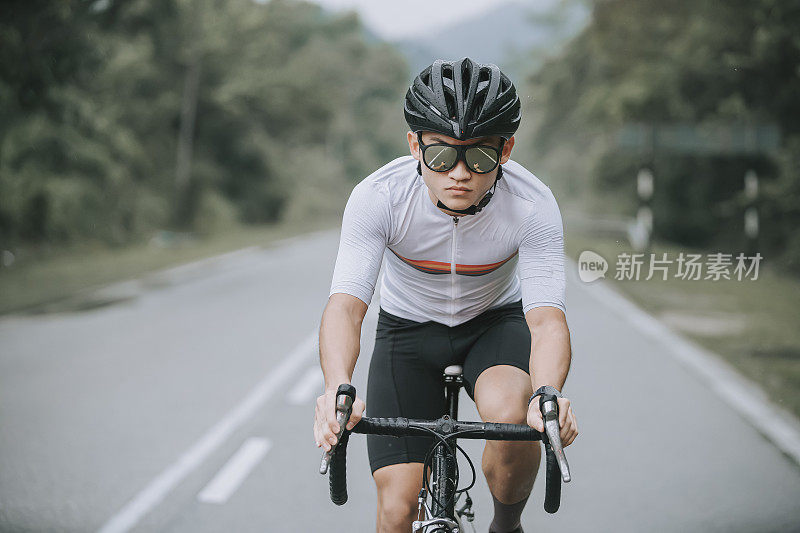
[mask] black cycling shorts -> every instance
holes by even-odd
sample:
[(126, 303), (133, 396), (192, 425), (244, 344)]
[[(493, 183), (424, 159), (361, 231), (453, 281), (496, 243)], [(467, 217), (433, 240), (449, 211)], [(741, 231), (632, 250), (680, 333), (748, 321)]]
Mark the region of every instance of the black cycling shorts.
[[(369, 369), (366, 415), (372, 417), (402, 417), (422, 419), (437, 419), (446, 413), (443, 380), (443, 370), (450, 365), (462, 365), (466, 392), (473, 398), (474, 385), (479, 375), (488, 368), (497, 365), (511, 365), (528, 372), (531, 347), (531, 335), (523, 314), (520, 301), (490, 309), (465, 323), (452, 327), (431, 321), (421, 323), (401, 318), (380, 310), (374, 350)], [(427, 437), (398, 437), (367, 435), (367, 441), (371, 471), (397, 463), (422, 462), (434, 441)]]

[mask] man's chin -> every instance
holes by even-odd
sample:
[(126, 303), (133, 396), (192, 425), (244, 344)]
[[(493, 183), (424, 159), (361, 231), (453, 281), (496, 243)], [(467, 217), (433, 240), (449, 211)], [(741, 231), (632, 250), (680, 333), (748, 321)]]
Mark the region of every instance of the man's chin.
[(442, 200), (447, 206), (451, 208), (460, 210), (465, 209), (469, 207), (475, 203), (471, 198), (467, 198), (463, 195), (455, 196), (457, 195), (446, 194)]

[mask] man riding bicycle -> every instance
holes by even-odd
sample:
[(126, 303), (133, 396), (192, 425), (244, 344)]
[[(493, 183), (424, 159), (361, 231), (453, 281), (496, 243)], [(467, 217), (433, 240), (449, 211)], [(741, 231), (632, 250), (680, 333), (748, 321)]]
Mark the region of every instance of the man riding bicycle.
[[(453, 62), (438, 60), (417, 75), (405, 98), (405, 116), (410, 128), (407, 137), (411, 155), (398, 158), (367, 177), (354, 188), (344, 213), (340, 243), (330, 294), (320, 327), (320, 355), (326, 390), (317, 400), (314, 428), (316, 445), (328, 451), (336, 442), (335, 396), (339, 384), (350, 383), (358, 354), (361, 329), (386, 249), (377, 334), (369, 371), (367, 398), (370, 416), (436, 419), (446, 412), (441, 377), (447, 365), (462, 365), (465, 387), (484, 421), (528, 424), (540, 432), (544, 430), (538, 399), (530, 402), (532, 394), (557, 394), (562, 440), (566, 447), (577, 437), (577, 425), (569, 400), (560, 394), (570, 366), (571, 346), (565, 315), (565, 285), (562, 223), (559, 209), (549, 188), (510, 157), (520, 119), (520, 102), (513, 84), (495, 65), (480, 65), (467, 58)], [(415, 517), (424, 459), (433, 441), (424, 437), (399, 438), (367, 435), (369, 459), (378, 494), (377, 532), (408, 532)], [(495, 513), (490, 533), (521, 532), (520, 517), (533, 485), (541, 456), (538, 443), (486, 441), (481, 465), (494, 500)], [(365, 403), (357, 397), (347, 429), (351, 429), (364, 415)]]

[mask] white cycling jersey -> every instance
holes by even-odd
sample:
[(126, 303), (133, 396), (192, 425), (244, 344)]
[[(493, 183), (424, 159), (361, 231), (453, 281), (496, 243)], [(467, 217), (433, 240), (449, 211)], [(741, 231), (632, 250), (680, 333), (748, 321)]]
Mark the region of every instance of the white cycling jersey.
[(380, 307), (393, 315), (420, 322), (435, 321), (452, 327), (467, 321), (488, 309), (522, 299), (524, 313), (535, 307), (552, 306), (565, 311), (565, 284), (562, 222), (557, 204), (550, 189), (518, 163), (510, 160), (503, 166), (503, 175), (488, 206), (475, 215), (453, 217), (442, 212), (431, 200), (427, 187), (417, 172), (417, 161), (410, 155), (392, 161), (366, 178), (355, 187), (345, 208), (338, 254), (330, 294), (347, 293), (370, 304), (384, 253), (388, 249), (382, 281)]

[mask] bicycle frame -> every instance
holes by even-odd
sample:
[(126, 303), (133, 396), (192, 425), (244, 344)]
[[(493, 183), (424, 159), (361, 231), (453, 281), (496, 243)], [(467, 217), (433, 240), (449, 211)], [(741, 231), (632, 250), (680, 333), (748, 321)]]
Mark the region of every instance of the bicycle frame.
[[(456, 475), (457, 463), (455, 455), (451, 455), (443, 444), (439, 442), (434, 450), (431, 474), (432, 498), (432, 510), (426, 503), (426, 492), (424, 488), (420, 491), (418, 513), (423, 519), (412, 522), (412, 533), (429, 531), (433, 533), (446, 532), (453, 533), (463, 531), (462, 515), (471, 522), (474, 515), (471, 509), (471, 501), (467, 494), (467, 501), (461, 509), (455, 510), (455, 499), (450, 500), (457, 489), (456, 485)], [(448, 367), (445, 371), (444, 380), (445, 388), (446, 410), (451, 420), (458, 420), (458, 406), (459, 394), (463, 384), (463, 379), (460, 367)], [(448, 504), (443, 508), (442, 503)]]

